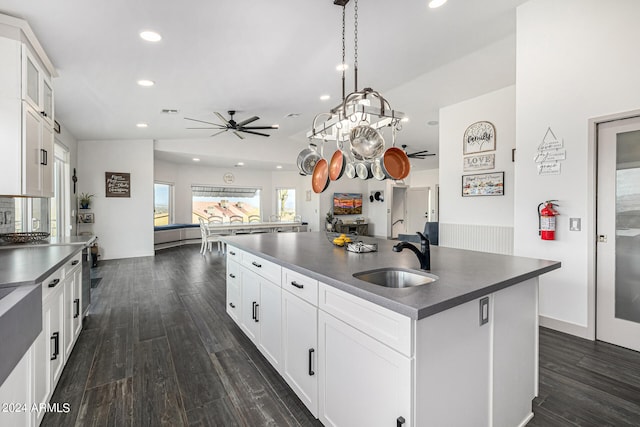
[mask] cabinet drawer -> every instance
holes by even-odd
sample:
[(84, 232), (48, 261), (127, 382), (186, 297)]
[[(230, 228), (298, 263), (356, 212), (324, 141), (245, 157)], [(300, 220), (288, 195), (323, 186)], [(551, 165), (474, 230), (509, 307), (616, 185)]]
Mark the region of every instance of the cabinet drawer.
[(240, 250), (235, 247), (231, 246), (227, 246), (227, 260), (234, 260), (239, 263), (242, 261), (242, 254), (244, 252)]
[(226, 290), (226, 300), (227, 298), (226, 310), (230, 317), (237, 323), (239, 322), (239, 318), (241, 310), (240, 303), (241, 305), (240, 287), (239, 282), (235, 281), (227, 281)]
[(61, 267), (48, 277), (42, 281), (42, 298), (43, 302), (46, 301), (49, 296), (55, 292), (58, 288), (62, 288), (64, 286), (63, 282), (64, 276), (64, 267)]
[(73, 258), (68, 261), (67, 262), (64, 267), (65, 271), (64, 275), (66, 276), (70, 274), (72, 271), (82, 267), (82, 253), (80, 252), (73, 257)]
[(240, 267), (239, 263), (235, 262), (232, 260), (228, 260), (227, 263), (227, 283), (232, 282), (234, 282), (239, 283), (240, 273)]
[(258, 274), (276, 284), (280, 286), (281, 282), (282, 267), (279, 265), (254, 255), (247, 252), (242, 252), (242, 265), (248, 269)]
[(401, 353), (411, 358), (414, 352), (412, 341), (414, 323), (412, 319), (360, 298), (319, 282), (319, 308)]
[(318, 306), (318, 281), (301, 274), (285, 268), (282, 268), (282, 287), (291, 293), (298, 296), (315, 306)]

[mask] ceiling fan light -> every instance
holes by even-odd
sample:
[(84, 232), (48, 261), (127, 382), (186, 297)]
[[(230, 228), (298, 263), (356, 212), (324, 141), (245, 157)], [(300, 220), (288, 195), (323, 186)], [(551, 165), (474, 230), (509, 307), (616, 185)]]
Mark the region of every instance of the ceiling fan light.
[(330, 99), (331, 98), (330, 95), (326, 94), (320, 96), (320, 100), (325, 101)]

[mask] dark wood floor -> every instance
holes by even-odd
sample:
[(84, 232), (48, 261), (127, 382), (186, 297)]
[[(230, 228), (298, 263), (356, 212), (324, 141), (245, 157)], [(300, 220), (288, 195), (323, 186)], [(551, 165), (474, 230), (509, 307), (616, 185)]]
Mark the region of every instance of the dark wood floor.
[[(225, 312), (225, 259), (216, 253), (200, 256), (199, 245), (163, 250), (154, 257), (101, 262), (93, 274), (103, 278), (93, 291), (91, 311), (51, 402), (70, 403), (70, 413), (47, 413), (42, 424), (46, 426), (140, 426), (296, 426), (319, 425), (290, 389)], [(594, 343), (544, 329), (540, 333), (540, 396), (533, 403), (536, 416), (529, 426), (640, 426), (640, 354), (603, 343)]]

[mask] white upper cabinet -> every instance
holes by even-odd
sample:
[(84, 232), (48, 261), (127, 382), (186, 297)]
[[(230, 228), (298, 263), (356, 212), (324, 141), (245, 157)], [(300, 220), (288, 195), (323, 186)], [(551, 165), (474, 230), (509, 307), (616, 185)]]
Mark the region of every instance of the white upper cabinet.
[(55, 71), (43, 50), (24, 21), (0, 15), (0, 31), (5, 27), (21, 30), (22, 38), (0, 37), (0, 153), (0, 168), (3, 172), (3, 179), (0, 183), (0, 195), (43, 197), (54, 197), (53, 185), (54, 173), (53, 167), (54, 157), (53, 149), (54, 141), (54, 93), (50, 75)]

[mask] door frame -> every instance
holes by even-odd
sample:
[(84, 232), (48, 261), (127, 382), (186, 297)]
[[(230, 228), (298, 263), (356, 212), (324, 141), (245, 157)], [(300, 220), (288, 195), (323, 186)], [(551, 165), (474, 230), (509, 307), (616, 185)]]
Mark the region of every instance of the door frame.
[(588, 158), (587, 203), (590, 218), (587, 222), (588, 225), (586, 230), (589, 237), (587, 244), (587, 255), (588, 253), (587, 266), (588, 289), (587, 300), (588, 306), (586, 336), (584, 332), (579, 330), (583, 327), (576, 327), (575, 335), (581, 336), (594, 341), (596, 340), (596, 314), (597, 260), (597, 202), (598, 140), (598, 125), (609, 122), (638, 117), (640, 117), (640, 109), (593, 118), (588, 120)]

